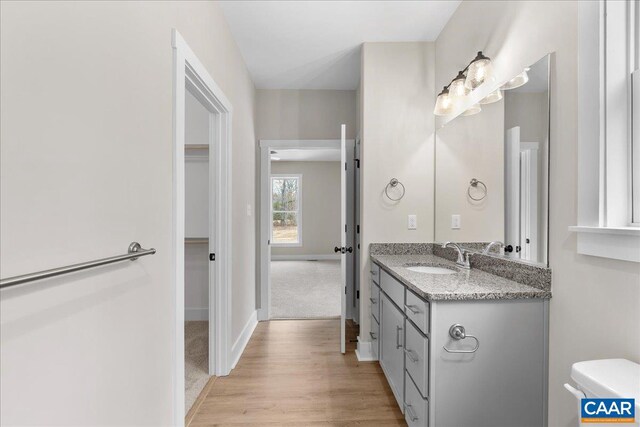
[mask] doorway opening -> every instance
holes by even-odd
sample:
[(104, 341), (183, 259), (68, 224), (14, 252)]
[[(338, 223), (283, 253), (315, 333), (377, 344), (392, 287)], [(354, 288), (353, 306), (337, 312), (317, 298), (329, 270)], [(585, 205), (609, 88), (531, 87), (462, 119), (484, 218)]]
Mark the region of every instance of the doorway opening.
[(230, 357), (231, 299), (231, 252), (230, 201), (231, 104), (179, 33), (174, 29), (172, 33), (174, 65), (173, 110), (174, 114), (173, 157), (173, 184), (172, 263), (175, 311), (174, 335), (175, 339), (173, 380), (175, 397), (175, 425), (184, 425), (185, 414), (211, 376), (228, 375), (231, 369)]
[(359, 295), (356, 278), (356, 187), (357, 163), (355, 140), (264, 140), (260, 142), (261, 154), (261, 279), (259, 320), (342, 318), (341, 336), (343, 353), (345, 345), (345, 329), (349, 329), (348, 335), (358, 336), (352, 329), (357, 328), (359, 312)]

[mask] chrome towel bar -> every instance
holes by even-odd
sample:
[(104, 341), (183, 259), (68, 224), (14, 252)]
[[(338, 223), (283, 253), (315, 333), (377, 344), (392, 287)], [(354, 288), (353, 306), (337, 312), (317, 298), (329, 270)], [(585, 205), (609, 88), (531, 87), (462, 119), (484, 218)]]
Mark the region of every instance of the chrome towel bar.
[(29, 282), (43, 279), (65, 274), (87, 269), (117, 262), (127, 260), (133, 261), (142, 256), (151, 255), (156, 253), (155, 248), (147, 249), (143, 249), (140, 244), (136, 242), (132, 242), (129, 246), (126, 254), (114, 256), (86, 262), (71, 265), (32, 273), (1, 279), (0, 280), (0, 289), (9, 287)]

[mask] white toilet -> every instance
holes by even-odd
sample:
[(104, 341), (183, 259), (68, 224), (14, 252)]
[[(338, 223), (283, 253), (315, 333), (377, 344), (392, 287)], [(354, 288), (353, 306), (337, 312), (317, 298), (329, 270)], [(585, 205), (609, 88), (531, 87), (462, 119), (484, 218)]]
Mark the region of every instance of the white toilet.
[[(624, 359), (605, 359), (600, 360), (585, 361), (574, 363), (571, 370), (571, 378), (577, 384), (577, 388), (565, 383), (565, 388), (571, 392), (578, 400), (578, 417), (580, 420), (580, 398), (635, 398), (635, 424), (627, 423), (626, 426), (640, 426), (640, 364)], [(583, 424), (595, 427), (597, 424)], [(610, 426), (613, 424), (605, 424)]]

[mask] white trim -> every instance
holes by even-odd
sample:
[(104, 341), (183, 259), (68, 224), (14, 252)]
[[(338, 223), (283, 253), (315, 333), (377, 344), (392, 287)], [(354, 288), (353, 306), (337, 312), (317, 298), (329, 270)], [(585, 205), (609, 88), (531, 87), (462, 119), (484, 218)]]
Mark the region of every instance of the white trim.
[(578, 253), (585, 255), (616, 259), (624, 261), (640, 262), (640, 230), (636, 229), (613, 229), (598, 227), (569, 227), (570, 231), (577, 231), (577, 245)]
[(209, 324), (214, 326), (209, 330), (209, 365), (211, 373), (220, 376), (230, 373), (231, 333), (231, 262), (232, 240), (230, 223), (231, 215), (231, 140), (232, 105), (219, 87), (176, 29), (172, 29), (173, 67), (173, 191), (172, 254), (171, 258), (174, 295), (174, 344), (172, 357), (174, 364), (172, 376), (174, 399), (174, 425), (184, 426), (184, 363), (184, 324), (185, 318), (184, 295), (185, 194), (185, 92), (187, 88), (210, 112), (210, 158), (215, 161), (216, 176), (209, 176), (216, 198), (210, 201), (215, 210), (211, 216), (209, 246), (218, 256), (213, 274), (215, 287), (209, 291)]
[[(302, 185), (303, 174), (271, 174), (269, 178), (269, 183), (271, 203), (269, 203), (270, 209), (270, 220), (269, 222), (271, 247), (303, 247), (302, 223), (303, 219), (302, 214), (302, 203), (303, 199), (302, 192), (303, 192)], [(297, 216), (297, 229), (298, 241), (294, 243), (275, 243), (273, 239), (273, 208), (272, 210), (273, 202), (272, 198), (273, 196), (273, 178), (290, 178), (298, 180), (297, 201), (297, 209), (295, 212)], [(288, 212), (294, 212), (293, 210)]]
[(185, 321), (207, 321), (209, 318), (209, 311), (207, 307), (203, 308), (185, 308)]
[(578, 225), (568, 228), (577, 234), (577, 253), (629, 261), (640, 261), (637, 248), (640, 241), (636, 233), (626, 226), (631, 225), (630, 146), (630, 90), (625, 100), (616, 94), (624, 89), (621, 85), (630, 85), (629, 67), (625, 65), (627, 30), (626, 25), (618, 25), (627, 12), (626, 3), (606, 2), (602, 0), (595, 2), (580, 2), (579, 9), (578, 94), (579, 98), (578, 131)]
[(232, 347), (231, 354), (232, 365), (231, 366), (232, 370), (236, 366), (254, 331), (258, 323), (257, 316), (257, 311), (253, 311), (250, 316), (245, 325), (242, 331)]
[(309, 261), (322, 260), (340, 260), (341, 256), (338, 254), (321, 254), (317, 255), (311, 254), (279, 255), (275, 255), (271, 254), (271, 261), (301, 261), (305, 260)]
[(362, 362), (375, 361), (379, 360), (373, 355), (372, 346), (372, 341), (362, 341), (358, 335), (357, 349), (356, 347), (355, 353), (358, 361)]
[(275, 148), (314, 149), (340, 149), (340, 144), (341, 140), (337, 139), (335, 140), (260, 140), (259, 144), (260, 148)]

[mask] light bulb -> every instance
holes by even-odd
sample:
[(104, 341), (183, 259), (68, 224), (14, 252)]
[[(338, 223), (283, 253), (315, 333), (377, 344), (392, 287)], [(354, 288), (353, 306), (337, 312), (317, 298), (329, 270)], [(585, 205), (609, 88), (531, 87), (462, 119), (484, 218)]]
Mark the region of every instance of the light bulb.
[(524, 71), (503, 85), (502, 88), (504, 90), (508, 90), (517, 88), (522, 86), (529, 81), (528, 73), (526, 72), (530, 70), (528, 66)]
[(479, 103), (484, 105), (489, 104), (500, 101), (503, 98), (502, 93), (500, 89), (498, 89), (493, 92), (492, 92), (488, 95), (482, 100)]
[(446, 86), (441, 93), (437, 97), (435, 106), (434, 110), (434, 114), (438, 116), (445, 116), (451, 114), (454, 105), (448, 90)]
[(477, 114), (481, 112), (481, 107), (479, 104), (475, 104), (472, 106), (464, 112), (463, 111), (462, 116), (469, 116)]
[(465, 84), (466, 87), (471, 90), (475, 89), (492, 76), (492, 69), (491, 60), (487, 57), (483, 55), (481, 51), (480, 51), (475, 59), (470, 64), (467, 70), (467, 74)]

